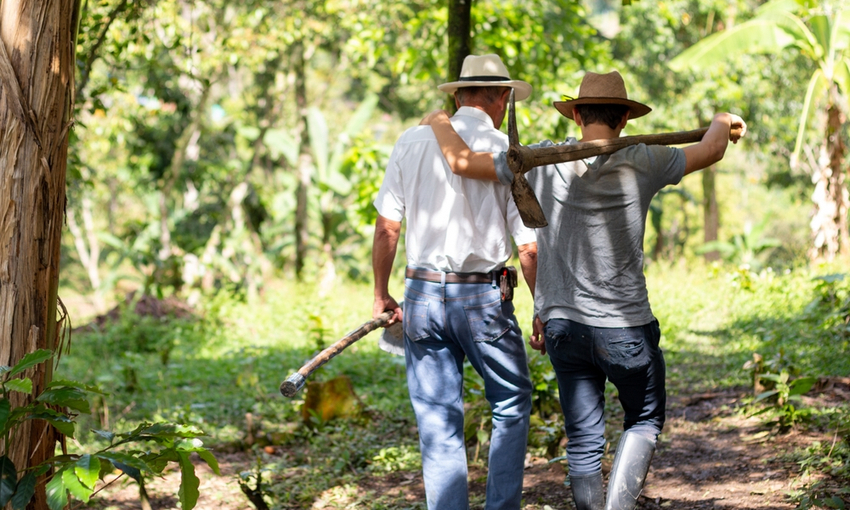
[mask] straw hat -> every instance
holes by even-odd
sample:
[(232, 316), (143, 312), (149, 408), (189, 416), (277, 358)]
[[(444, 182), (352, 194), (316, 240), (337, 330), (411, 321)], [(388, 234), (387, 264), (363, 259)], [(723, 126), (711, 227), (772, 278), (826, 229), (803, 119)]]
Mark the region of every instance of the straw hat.
[(511, 80), (507, 69), (498, 55), (494, 54), (487, 54), (482, 56), (468, 55), (464, 60), (458, 81), (442, 84), (437, 87), (441, 91), (452, 94), (459, 88), (481, 86), (503, 86), (515, 88), (515, 100), (519, 101), (528, 98), (533, 88), (529, 83), (518, 80)]
[(587, 72), (581, 82), (578, 98), (555, 102), (553, 104), (558, 111), (565, 116), (572, 119), (574, 106), (586, 104), (602, 105), (611, 104), (628, 106), (630, 110), (629, 119), (639, 118), (651, 112), (651, 108), (641, 103), (628, 99), (624, 81), (619, 72), (613, 71), (606, 74), (599, 74), (591, 72)]

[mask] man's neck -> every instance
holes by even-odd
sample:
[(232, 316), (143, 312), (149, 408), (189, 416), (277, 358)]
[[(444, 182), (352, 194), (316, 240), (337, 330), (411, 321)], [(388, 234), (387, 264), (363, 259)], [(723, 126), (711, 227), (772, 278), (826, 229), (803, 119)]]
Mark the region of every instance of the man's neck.
[(595, 140), (619, 138), (621, 129), (612, 129), (605, 124), (599, 123), (595, 123), (590, 125), (583, 125), (580, 127), (582, 135), (580, 142), (587, 142)]

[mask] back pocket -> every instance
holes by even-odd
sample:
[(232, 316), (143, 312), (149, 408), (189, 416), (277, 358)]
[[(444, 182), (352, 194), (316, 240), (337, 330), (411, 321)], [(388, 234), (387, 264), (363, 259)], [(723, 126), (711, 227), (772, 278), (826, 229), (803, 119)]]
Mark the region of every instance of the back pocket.
[(427, 338), (431, 336), (431, 331), (429, 317), (429, 301), (416, 301), (406, 298), (404, 302), (403, 318), (404, 326), (404, 332), (411, 341), (418, 341)]
[(610, 366), (611, 375), (615, 377), (624, 377), (646, 369), (652, 361), (652, 350), (642, 328), (624, 328), (621, 333), (608, 338), (606, 358)]
[(500, 300), (494, 302), (482, 305), (473, 305), (464, 307), (473, 340), (477, 342), (491, 342), (501, 337), (514, 326), (514, 322), (502, 312), (502, 302)]

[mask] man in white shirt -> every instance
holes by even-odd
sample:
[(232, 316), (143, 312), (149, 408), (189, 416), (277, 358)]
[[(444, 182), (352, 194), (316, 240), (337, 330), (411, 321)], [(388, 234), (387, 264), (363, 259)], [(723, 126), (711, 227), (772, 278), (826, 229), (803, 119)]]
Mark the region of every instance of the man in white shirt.
[[(375, 279), (373, 316), (394, 310), (393, 322), (403, 321), (408, 387), (418, 426), (428, 510), (465, 510), (469, 509), (463, 399), (463, 362), (466, 357), (484, 380), (486, 396), (493, 412), (486, 500), (486, 510), (519, 510), (521, 502), (522, 480), (531, 405), (531, 386), (524, 343), (511, 300), (516, 274), (504, 266), (512, 254), (511, 234), (518, 247), (523, 274), (533, 296), (536, 273), (536, 241), (534, 231), (523, 226), (508, 186), (458, 177), (452, 174), (428, 125), (408, 129), (396, 143), (375, 205), (379, 213), (373, 245), (373, 267)], [(531, 94), (530, 84), (512, 79), (498, 55), (470, 56), (465, 59), (459, 80), (439, 86), (440, 90), (454, 94), (458, 110), (451, 123), (473, 150), (493, 152), (507, 150), (508, 137), (500, 131), (511, 87), (520, 101)], [(403, 312), (387, 289), (403, 220), (406, 219), (407, 263)]]

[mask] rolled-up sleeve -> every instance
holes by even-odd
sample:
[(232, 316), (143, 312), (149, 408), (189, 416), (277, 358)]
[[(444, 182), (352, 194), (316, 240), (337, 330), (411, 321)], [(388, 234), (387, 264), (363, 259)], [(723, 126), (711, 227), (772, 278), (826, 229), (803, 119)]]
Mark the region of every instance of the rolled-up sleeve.
[(506, 152), (498, 152), (500, 153), (495, 153), (493, 157), (496, 175), (500, 183), (504, 185), (510, 185), (513, 180), (513, 175), (507, 163)]

